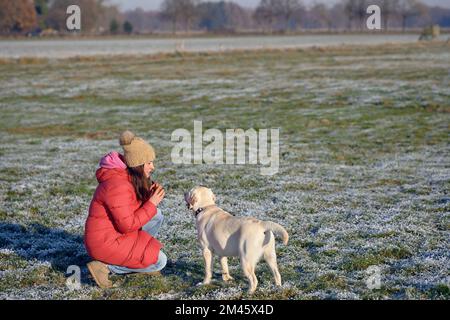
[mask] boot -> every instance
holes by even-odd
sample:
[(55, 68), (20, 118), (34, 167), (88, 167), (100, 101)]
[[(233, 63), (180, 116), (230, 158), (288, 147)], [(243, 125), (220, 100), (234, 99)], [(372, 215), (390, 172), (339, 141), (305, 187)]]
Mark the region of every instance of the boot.
[(88, 269), (98, 286), (103, 289), (113, 287), (113, 283), (109, 280), (108, 276), (110, 272), (106, 264), (103, 263), (99, 261), (92, 261), (87, 264)]

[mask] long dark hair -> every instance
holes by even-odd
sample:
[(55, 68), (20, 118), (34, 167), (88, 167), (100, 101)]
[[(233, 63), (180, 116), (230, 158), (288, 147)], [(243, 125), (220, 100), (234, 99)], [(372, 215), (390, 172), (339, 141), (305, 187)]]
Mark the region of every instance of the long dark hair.
[(136, 167), (127, 167), (127, 170), (131, 178), (131, 181), (134, 187), (136, 194), (137, 198), (142, 202), (146, 202), (150, 197), (152, 193), (151, 187), (152, 185), (151, 178), (147, 178), (144, 173), (144, 164)]

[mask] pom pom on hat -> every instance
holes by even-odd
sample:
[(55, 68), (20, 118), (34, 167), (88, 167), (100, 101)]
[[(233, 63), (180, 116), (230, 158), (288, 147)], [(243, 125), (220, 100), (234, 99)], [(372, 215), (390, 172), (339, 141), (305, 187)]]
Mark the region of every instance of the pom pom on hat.
[(131, 144), (132, 141), (135, 136), (136, 135), (132, 132), (128, 130), (125, 130), (121, 135), (119, 139), (120, 145), (127, 145)]
[(124, 151), (124, 155), (125, 161), (128, 167), (135, 167), (149, 162), (154, 161), (156, 155), (154, 150), (152, 146), (141, 138), (136, 136), (131, 131), (127, 130), (122, 133), (119, 139), (120, 144)]

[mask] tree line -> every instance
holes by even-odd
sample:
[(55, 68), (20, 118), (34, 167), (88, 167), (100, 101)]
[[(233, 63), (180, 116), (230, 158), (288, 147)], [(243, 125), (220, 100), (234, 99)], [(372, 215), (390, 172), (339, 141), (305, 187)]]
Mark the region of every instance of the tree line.
[(418, 0), (342, 0), (331, 6), (318, 2), (311, 6), (306, 6), (302, 0), (261, 0), (257, 8), (245, 8), (232, 1), (164, 0), (159, 10), (155, 11), (139, 9), (122, 12), (115, 6), (109, 4), (104, 0), (0, 0), (0, 34), (25, 34), (66, 33), (66, 9), (69, 5), (76, 4), (81, 8), (82, 34), (120, 34), (170, 32), (174, 33), (187, 32), (215, 32), (222, 33), (245, 32), (286, 33), (308, 30), (343, 31), (357, 31), (365, 29), (366, 10), (369, 4), (378, 4), (382, 10), (383, 30), (395, 29), (404, 31), (410, 28), (419, 28), (433, 24), (438, 24), (442, 27), (450, 27), (450, 9), (428, 6)]

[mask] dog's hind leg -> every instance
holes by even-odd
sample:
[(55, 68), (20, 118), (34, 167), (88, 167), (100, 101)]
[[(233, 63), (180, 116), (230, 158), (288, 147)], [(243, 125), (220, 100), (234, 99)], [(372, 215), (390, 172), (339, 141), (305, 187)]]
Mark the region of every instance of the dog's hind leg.
[(204, 248), (203, 251), (203, 255), (205, 263), (205, 276), (203, 282), (199, 284), (203, 284), (205, 285), (210, 283), (211, 282), (212, 274), (212, 262), (213, 258), (212, 253), (208, 248)]
[(249, 294), (253, 294), (256, 289), (258, 284), (257, 276), (256, 278), (255, 271), (255, 264), (244, 257), (241, 257), (241, 264), (243, 271), (245, 275), (248, 279), (250, 284), (248, 291)]
[(228, 268), (227, 257), (223, 257), (225, 256), (221, 257), (220, 256), (220, 261), (222, 269), (222, 277), (224, 281), (234, 280), (232, 279), (234, 278), (230, 276)]
[(276, 286), (281, 286), (281, 276), (279, 272), (277, 264), (277, 260), (275, 246), (275, 241), (272, 232), (270, 232), (271, 236), (271, 238), (269, 242), (264, 249), (264, 260), (266, 261), (270, 268), (273, 274), (275, 281)]

